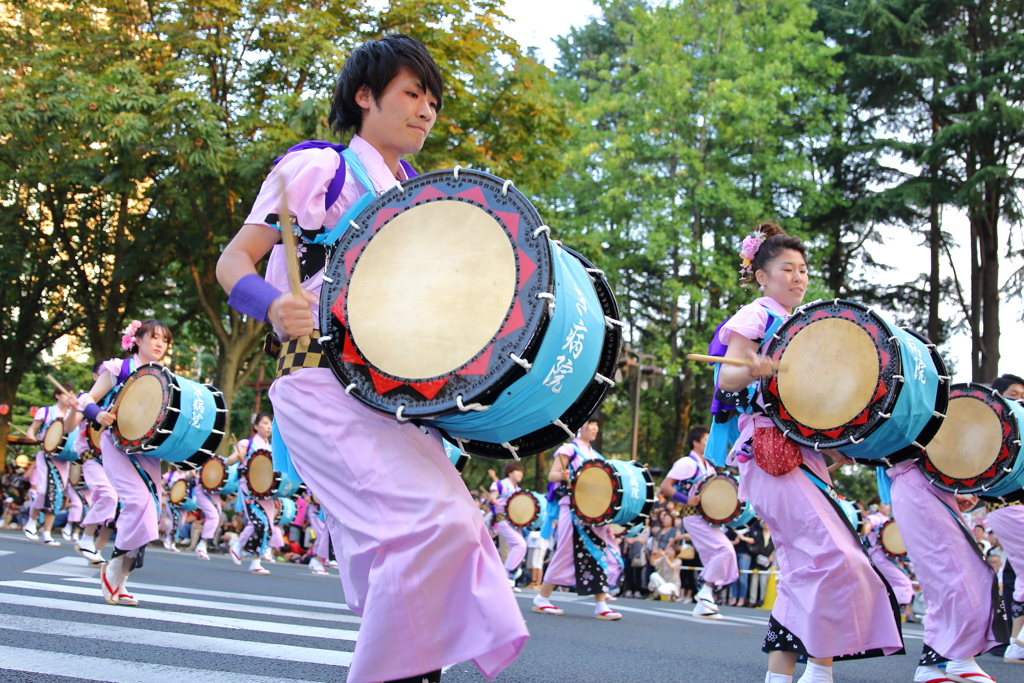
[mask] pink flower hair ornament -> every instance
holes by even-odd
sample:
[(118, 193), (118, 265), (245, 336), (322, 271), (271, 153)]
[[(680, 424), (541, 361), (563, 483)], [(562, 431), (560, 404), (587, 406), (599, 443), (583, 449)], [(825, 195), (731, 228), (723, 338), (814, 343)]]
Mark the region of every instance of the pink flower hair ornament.
[(125, 329), (122, 334), (121, 346), (123, 350), (130, 351), (137, 342), (135, 334), (142, 324), (140, 320), (133, 320)]
[(752, 262), (761, 246), (767, 237), (764, 233), (758, 230), (744, 238), (740, 250), (739, 254), (742, 260), (742, 267), (739, 272), (745, 278), (753, 278)]

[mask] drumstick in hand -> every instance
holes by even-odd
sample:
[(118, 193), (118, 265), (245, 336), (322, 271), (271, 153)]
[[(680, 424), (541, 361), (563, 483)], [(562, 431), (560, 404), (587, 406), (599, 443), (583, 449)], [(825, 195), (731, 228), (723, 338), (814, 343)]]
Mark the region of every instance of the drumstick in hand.
[(729, 358), (721, 356), (716, 356), (697, 354), (687, 354), (686, 359), (701, 362), (717, 363), (748, 367), (752, 364), (746, 359)]
[(56, 389), (73, 400), (77, 400), (73, 393), (70, 392), (61, 384), (50, 374), (45, 375), (49, 381), (54, 385)]
[[(296, 252), (297, 248), (296, 239), (291, 227), (291, 219), (287, 202), (285, 182), (283, 176), (279, 176), (280, 192), (279, 219), (281, 236), (284, 247), (286, 267), (291, 295), (296, 298), (303, 299), (299, 266)], [(308, 351), (309, 337), (305, 335), (297, 339), (297, 352), (303, 352)]]

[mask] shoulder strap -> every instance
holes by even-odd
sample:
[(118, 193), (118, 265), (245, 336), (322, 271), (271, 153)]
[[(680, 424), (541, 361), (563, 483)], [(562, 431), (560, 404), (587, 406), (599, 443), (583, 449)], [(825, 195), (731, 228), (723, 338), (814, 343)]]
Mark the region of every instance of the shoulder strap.
[(403, 159), (400, 160), (400, 164), (405, 171), (407, 178), (411, 179), (417, 176), (418, 174), (408, 162)]
[(289, 153), (311, 149), (334, 149), (342, 158), (335, 176), (329, 184), (325, 196), (325, 210), (329, 209), (337, 200), (344, 186), (346, 175), (346, 165), (343, 159), (343, 153), (346, 149), (345, 145), (341, 144), (336, 145), (324, 140), (310, 140), (298, 144), (292, 147), (283, 155), (274, 160), (275, 166)]
[(132, 358), (127, 358), (122, 361), (122, 365), (117, 377), (117, 385), (123, 384), (130, 375), (132, 371), (131, 366)]

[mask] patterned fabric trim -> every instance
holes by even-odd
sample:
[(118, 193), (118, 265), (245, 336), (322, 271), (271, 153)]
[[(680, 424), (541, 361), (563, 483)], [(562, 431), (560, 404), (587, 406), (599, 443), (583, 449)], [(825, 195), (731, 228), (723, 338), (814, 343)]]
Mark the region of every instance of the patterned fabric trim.
[(935, 666), (941, 663), (949, 661), (949, 659), (941, 655), (930, 646), (927, 644), (923, 644), (922, 653), (919, 662), (919, 666)]
[(293, 339), (283, 344), (280, 349), (280, 353), (277, 359), (277, 378), (281, 377), (304, 368), (330, 368), (327, 357), (323, 354), (321, 346), (317, 340), (320, 336), (319, 330), (314, 330), (309, 339), (308, 348), (302, 351), (298, 349), (299, 339)]

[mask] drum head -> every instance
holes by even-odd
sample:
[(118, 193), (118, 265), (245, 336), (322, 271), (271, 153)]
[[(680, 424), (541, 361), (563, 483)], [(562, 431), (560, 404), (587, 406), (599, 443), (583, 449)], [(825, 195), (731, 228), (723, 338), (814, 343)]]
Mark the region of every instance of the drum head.
[(265, 451), (256, 451), (249, 457), (247, 480), (250, 490), (255, 494), (264, 494), (270, 491), (273, 486), (274, 480), (274, 474), (272, 458), (270, 454)]
[(539, 507), (533, 495), (528, 492), (521, 491), (513, 494), (509, 497), (506, 507), (506, 512), (509, 522), (515, 526), (520, 527), (525, 527), (531, 524), (537, 517), (539, 513)]
[(420, 380), (448, 374), (470, 361), (489, 344), (501, 328), (516, 293), (516, 260), (512, 245), (500, 224), (487, 212), (471, 203), (444, 201), (423, 204), (407, 209), (381, 228), (362, 253), (353, 269), (347, 300), (347, 315), (353, 342), (373, 366), (392, 376)]
[(212, 457), (204, 463), (201, 468), (200, 475), (201, 482), (204, 487), (209, 490), (214, 490), (219, 489), (225, 480), (226, 468), (223, 460), (218, 457)]
[(42, 445), (43, 450), (49, 453), (54, 451), (59, 447), (64, 436), (64, 430), (63, 419), (58, 418), (51, 422), (48, 426), (43, 436)]
[(715, 520), (726, 520), (735, 515), (739, 506), (738, 491), (736, 486), (732, 480), (724, 477), (716, 477), (707, 483), (700, 492), (700, 508), (708, 518)]
[(580, 515), (589, 519), (598, 519), (610, 510), (614, 494), (614, 486), (610, 475), (602, 466), (582, 467), (576, 477), (573, 489), (573, 501)]
[(176, 505), (184, 501), (186, 499), (188, 492), (188, 487), (186, 481), (182, 479), (179, 479), (172, 484), (169, 490), (169, 502)]
[(69, 465), (69, 471), (68, 478), (69, 484), (73, 487), (77, 486), (81, 480), (82, 471), (80, 462), (71, 462)]
[(812, 322), (796, 333), (783, 354), (779, 364), (778, 379), (778, 392), (787, 412), (797, 421), (813, 429), (828, 430), (839, 428), (859, 416), (870, 403), (875, 392), (880, 374), (879, 358), (875, 344), (866, 331), (853, 322), (838, 318), (830, 318)]
[(968, 396), (960, 396), (950, 400), (945, 419), (926, 450), (928, 458), (937, 470), (948, 477), (959, 479), (970, 479), (981, 475), (989, 470), (999, 455), (1003, 442), (1003, 431), (1001, 421), (992, 408), (982, 401)]
[(893, 520), (884, 525), (880, 533), (880, 542), (885, 551), (891, 555), (898, 556), (906, 555), (907, 550), (901, 534), (897, 525)]
[(164, 387), (159, 377), (153, 374), (140, 374), (128, 379), (119, 397), (117, 413), (117, 431), (126, 441), (136, 441), (143, 438), (153, 430), (161, 414), (164, 404)]

